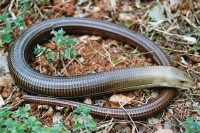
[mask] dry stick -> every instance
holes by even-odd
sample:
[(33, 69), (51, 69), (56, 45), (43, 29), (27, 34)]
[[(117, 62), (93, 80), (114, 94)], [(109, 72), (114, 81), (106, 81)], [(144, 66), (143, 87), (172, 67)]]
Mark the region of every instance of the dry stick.
[[(174, 119), (180, 124), (183, 122), (179, 122), (181, 121), (169, 111), (169, 112)], [(185, 130), (186, 128), (186, 127), (182, 125), (181, 125)]]
[(83, 66), (80, 61), (75, 58), (75, 59), (78, 63), (79, 65)]
[(112, 118), (108, 124), (107, 125), (105, 129), (104, 128), (104, 133), (107, 133), (108, 132), (107, 129), (109, 126), (110, 124), (111, 126), (111, 124), (114, 119)]
[(16, 19), (16, 17), (14, 13), (12, 12), (12, 8), (14, 1), (15, 0), (12, 0), (8, 9), (9, 12), (13, 19)]
[(103, 57), (106, 58), (106, 56), (100, 53), (98, 50), (94, 49), (89, 39), (88, 40), (88, 41), (90, 45), (91, 48), (97, 53)]
[(188, 51), (181, 50), (171, 49), (163, 47), (161, 47), (162, 50), (173, 51), (173, 52), (186, 53), (188, 55), (190, 55), (195, 56), (200, 58), (200, 55), (197, 55), (188, 53)]
[(195, 68), (199, 66), (195, 66), (193, 67), (188, 69), (187, 71), (191, 70), (192, 71), (196, 74), (200, 74), (200, 72), (193, 70), (193, 68)]
[(66, 119), (65, 119), (63, 123), (64, 123), (69, 119), (72, 114), (71, 111), (70, 113)]
[(171, 36), (175, 36), (181, 39), (183, 39), (183, 37), (181, 35), (168, 33), (168, 32), (157, 29), (153, 29), (164, 34), (170, 35)]
[(82, 49), (83, 50), (85, 48), (85, 44), (84, 46), (80, 48), (77, 52), (80, 53)]
[(8, 102), (11, 98), (11, 97), (18, 87), (16, 84), (13, 88), (13, 90), (9, 96), (5, 101), (6, 105)]
[(72, 62), (74, 59), (75, 58), (71, 59), (71, 60), (61, 71), (62, 74), (65, 69), (66, 71), (67, 66), (69, 66)]
[[(44, 16), (37, 5), (37, 3), (36, 5), (34, 1), (34, 8), (37, 9), (39, 13), (42, 18), (46, 18)], [(43, 8), (42, 6), (41, 8)]]
[(19, 10), (18, 7), (19, 6), (18, 2), (19, 4), (18, 0), (16, 0), (15, 5), (16, 9)]
[(49, 66), (54, 69), (54, 73), (56, 74), (56, 68), (50, 65)]
[[(106, 47), (102, 46), (103, 50), (106, 52), (108, 59), (107, 59), (112, 65), (112, 66), (116, 68), (114, 63), (112, 62), (109, 52), (104, 48)], [(103, 45), (104, 45), (104, 44), (103, 43)]]
[(139, 132), (134, 122), (131, 117), (127, 111), (122, 105), (119, 100), (118, 97), (116, 97), (116, 94), (115, 96), (118, 101), (120, 105), (120, 109), (121, 107), (126, 113), (133, 124), (135, 126), (136, 132)]

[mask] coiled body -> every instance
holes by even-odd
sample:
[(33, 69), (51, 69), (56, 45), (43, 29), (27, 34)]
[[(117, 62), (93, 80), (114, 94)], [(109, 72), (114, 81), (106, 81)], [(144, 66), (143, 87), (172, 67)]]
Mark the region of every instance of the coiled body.
[[(170, 64), (167, 58), (161, 50), (156, 45), (146, 38), (139, 34), (117, 25), (105, 22), (90, 19), (70, 18), (62, 18), (60, 19), (55, 19), (43, 22), (32, 27), (25, 31), (18, 39), (11, 48), (8, 59), (8, 63), (11, 75), (19, 86), (31, 92), (55, 97), (75, 97), (100, 94), (104, 93), (104, 94), (117, 92), (134, 89), (158, 87), (173, 87), (177, 88), (183, 86), (187, 87), (193, 84), (189, 76), (177, 69), (170, 67), (161, 67), (157, 66), (149, 67), (127, 68), (92, 74), (70, 77), (53, 77), (41, 74), (33, 70), (29, 65), (29, 59), (35, 45), (39, 43), (40, 44), (51, 37), (50, 31), (54, 29), (63, 28), (67, 34), (88, 34), (101, 36), (118, 40), (129, 44), (133, 47), (137, 47), (141, 51), (150, 52), (147, 56), (154, 59), (156, 64), (169, 66)], [(175, 91), (171, 89), (164, 89), (156, 100), (153, 102), (141, 107), (130, 109), (129, 113), (131, 113), (133, 118), (137, 119), (149, 117), (157, 113), (166, 107), (172, 99), (175, 93)], [(123, 118), (127, 116), (125, 111), (121, 109), (108, 109), (96, 107), (88, 105), (83, 105), (89, 107), (93, 110), (93, 114), (100, 114), (101, 117), (106, 115), (118, 118)], [(56, 103), (60, 105), (64, 105), (63, 101), (47, 98), (48, 99), (36, 97), (24, 96), (27, 101), (47, 103), (52, 104)], [(73, 106), (77, 106), (77, 103), (69, 101), (65, 103)]]

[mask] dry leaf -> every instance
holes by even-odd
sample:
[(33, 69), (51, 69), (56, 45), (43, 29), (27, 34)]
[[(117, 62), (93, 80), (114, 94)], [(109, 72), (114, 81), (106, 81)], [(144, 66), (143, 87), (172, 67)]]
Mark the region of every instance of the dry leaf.
[(101, 11), (100, 7), (94, 7), (92, 12), (97, 12)]
[(191, 44), (195, 44), (197, 41), (195, 37), (183, 36), (182, 36), (184, 41), (186, 41)]
[(90, 97), (86, 97), (84, 100), (85, 105), (86, 104), (90, 104), (91, 106), (92, 102), (92, 101)]
[(171, 117), (171, 113), (167, 112), (164, 118), (162, 119), (167, 120)]
[(109, 100), (110, 103), (112, 107), (120, 107), (120, 104), (124, 105), (125, 104), (131, 104), (132, 102), (131, 103), (132, 98), (125, 96), (121, 94), (114, 94), (116, 95), (112, 95)]
[(137, 17), (129, 13), (121, 13), (120, 12), (119, 17), (118, 19), (125, 22), (126, 21), (131, 21), (135, 19)]
[(168, 112), (173, 115), (173, 110), (172, 109), (168, 109)]
[(86, 35), (84, 36), (79, 37), (79, 41), (85, 43), (85, 44), (88, 43), (89, 36)]
[(101, 39), (101, 37), (99, 36), (92, 36), (88, 38), (90, 39), (88, 40), (97, 41)]
[(129, 3), (125, 3), (122, 8), (123, 12), (129, 12), (133, 11), (133, 8), (132, 7), (127, 4)]
[(195, 89), (200, 89), (200, 82), (197, 82)]
[(158, 124), (159, 123), (159, 119), (153, 118), (148, 118), (148, 123), (151, 124)]
[(176, 11), (179, 6), (182, 2), (182, 0), (170, 0), (170, 7), (171, 11)]
[(156, 98), (158, 95), (158, 93), (154, 92), (152, 92), (151, 95), (151, 97)]
[(0, 107), (2, 107), (5, 103), (1, 95), (0, 96)]
[(110, 0), (110, 2), (114, 12), (116, 12), (116, 1), (114, 0)]
[(157, 133), (173, 133), (173, 131), (169, 129), (160, 129), (162, 128), (158, 129), (158, 130), (154, 132)]

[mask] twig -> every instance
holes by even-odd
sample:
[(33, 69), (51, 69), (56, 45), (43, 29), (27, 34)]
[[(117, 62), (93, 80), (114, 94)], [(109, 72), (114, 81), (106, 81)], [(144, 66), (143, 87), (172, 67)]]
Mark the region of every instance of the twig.
[[(183, 122), (179, 122), (181, 121), (176, 117), (169, 111), (169, 112), (171, 115), (179, 124), (179, 125)], [(181, 125), (185, 130), (186, 128), (186, 127), (182, 125)]]
[(103, 47), (103, 49), (106, 53), (108, 58), (107, 60), (111, 63), (114, 68), (115, 66), (115, 65), (112, 61), (109, 53), (105, 48), (103, 43), (102, 49)]
[(131, 121), (135, 127), (137, 133), (139, 132), (133, 120), (127, 111), (122, 105), (118, 99), (118, 97), (116, 97), (116, 94), (115, 96), (118, 101), (120, 105), (120, 109), (121, 107), (126, 113)]
[(91, 48), (97, 53), (103, 57), (105, 58), (107, 57), (98, 51), (99, 50), (94, 49), (89, 39), (88, 40), (88, 41), (90, 45)]
[(16, 17), (14, 13), (12, 12), (12, 8), (14, 1), (15, 0), (12, 0), (8, 9), (9, 12), (13, 19), (16, 19)]
[(104, 133), (107, 133), (108, 132), (107, 129), (109, 126), (110, 124), (111, 126), (111, 124), (114, 119), (112, 118), (105, 128), (104, 131)]
[(75, 58), (71, 59), (71, 60), (61, 71), (62, 74), (65, 69), (66, 71), (67, 66), (69, 66), (72, 62), (74, 59)]
[(64, 123), (69, 119), (72, 114), (71, 111), (70, 113), (66, 119), (65, 119), (63, 123)]
[(13, 88), (12, 92), (11, 93), (7, 99), (5, 100), (5, 104), (7, 104), (11, 98), (11, 97), (18, 87), (16, 84)]

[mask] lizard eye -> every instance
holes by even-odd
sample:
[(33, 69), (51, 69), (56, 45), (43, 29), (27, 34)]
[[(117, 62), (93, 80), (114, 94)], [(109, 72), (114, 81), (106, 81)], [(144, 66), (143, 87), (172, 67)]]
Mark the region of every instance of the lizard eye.
[(183, 84), (186, 82), (181, 80), (180, 83)]

